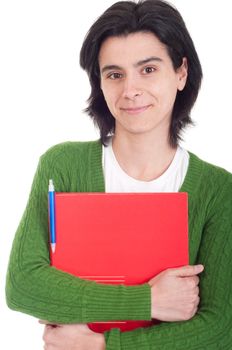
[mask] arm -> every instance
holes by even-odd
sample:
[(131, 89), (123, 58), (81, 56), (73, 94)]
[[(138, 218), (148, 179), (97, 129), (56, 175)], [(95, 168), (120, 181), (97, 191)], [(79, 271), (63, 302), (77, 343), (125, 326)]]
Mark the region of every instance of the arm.
[[(86, 281), (60, 271), (50, 266), (48, 240), (47, 191), (49, 177), (54, 180), (57, 191), (83, 191), (83, 179), (79, 179), (78, 172), (78, 158), (74, 160), (58, 147), (48, 152), (41, 159), (33, 183), (28, 203), (15, 237), (9, 263), (6, 286), (6, 299), (9, 307), (15, 310), (27, 313), (36, 317), (58, 323), (72, 323), (100, 321), (116, 319), (127, 319), (129, 314), (132, 319), (150, 319), (150, 286), (146, 284), (139, 286), (128, 287), (122, 286), (101, 285), (94, 282)], [(75, 153), (79, 154), (77, 149)]]
[[(201, 276), (200, 287), (200, 306), (198, 312), (191, 320), (184, 322), (165, 323), (146, 329), (137, 329), (131, 332), (120, 333), (119, 330), (115, 329), (105, 333), (107, 349), (127, 350), (148, 349), (184, 350), (207, 349), (230, 349), (232, 345), (232, 334), (231, 330), (232, 318), (232, 305), (231, 301), (232, 289), (232, 261), (231, 257), (232, 245), (232, 186), (231, 175), (228, 175), (226, 181), (222, 181), (207, 207), (207, 214), (204, 223), (200, 248), (199, 248), (197, 260), (201, 262), (205, 268)], [(203, 218), (204, 214), (201, 211), (201, 205), (198, 198), (198, 215)], [(204, 201), (204, 191), (202, 191), (201, 196), (202, 204)]]
[[(79, 157), (78, 148), (68, 147), (67, 152), (64, 146), (54, 147), (41, 158), (33, 183), (29, 201), (15, 238), (11, 255), (8, 271), (6, 289), (7, 302), (10, 308), (33, 315), (39, 318), (45, 319), (55, 323), (73, 323), (112, 320), (140, 320), (151, 320), (151, 289), (149, 284), (128, 287), (121, 285), (117, 286), (103, 285), (83, 280), (50, 267), (48, 243), (48, 216), (47, 212), (48, 188), (48, 179), (53, 178), (57, 191), (88, 191), (94, 189), (86, 187), (86, 171), (77, 174), (79, 162), (85, 157)], [(179, 296), (182, 285), (173, 286), (169, 288), (172, 293), (166, 293), (167, 299), (171, 299), (173, 293), (176, 289)], [(182, 301), (178, 311), (186, 311)], [(159, 318), (157, 313), (152, 314), (152, 318)], [(156, 298), (155, 310), (157, 311), (157, 291)], [(175, 299), (175, 306), (178, 306), (178, 300)], [(74, 157), (69, 155), (73, 153)]]
[[(203, 270), (203, 266), (187, 266), (175, 269), (169, 269), (161, 273), (148, 282), (152, 290), (152, 317), (158, 319), (171, 321), (189, 319), (196, 313), (197, 307), (199, 301), (197, 284), (199, 283), (199, 278), (195, 275)], [(100, 350), (105, 350), (106, 345), (105, 342), (104, 335), (93, 332), (87, 326), (82, 324), (60, 325), (53, 325), (41, 320), (40, 323), (45, 325), (45, 329), (43, 339), (45, 343), (45, 347), (53, 346), (54, 349), (64, 350), (68, 349), (77, 350), (89, 349)]]

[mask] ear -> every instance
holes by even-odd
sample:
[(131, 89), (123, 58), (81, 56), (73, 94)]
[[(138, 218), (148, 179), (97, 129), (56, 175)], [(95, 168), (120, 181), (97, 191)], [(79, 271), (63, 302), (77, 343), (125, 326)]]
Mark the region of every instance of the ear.
[(188, 66), (187, 59), (188, 58), (184, 57), (182, 63), (182, 64), (177, 70), (177, 74), (178, 82), (177, 89), (180, 91), (182, 91), (184, 88), (185, 87), (188, 75)]

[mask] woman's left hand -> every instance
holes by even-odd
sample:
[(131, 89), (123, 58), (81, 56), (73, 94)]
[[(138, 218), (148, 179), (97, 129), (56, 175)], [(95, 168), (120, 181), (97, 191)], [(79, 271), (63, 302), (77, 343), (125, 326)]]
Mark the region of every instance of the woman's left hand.
[(44, 346), (44, 350), (105, 350), (106, 346), (104, 336), (103, 334), (92, 332), (86, 324), (65, 324), (53, 325), (40, 320), (40, 323), (46, 323), (43, 338), (45, 344)]

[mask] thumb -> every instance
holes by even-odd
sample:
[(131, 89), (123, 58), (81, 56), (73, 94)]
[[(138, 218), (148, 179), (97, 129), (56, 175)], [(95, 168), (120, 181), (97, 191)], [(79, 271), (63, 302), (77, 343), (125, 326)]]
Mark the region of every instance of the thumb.
[(170, 270), (171, 274), (176, 276), (179, 277), (190, 277), (196, 275), (200, 273), (204, 270), (204, 266), (200, 264), (198, 265), (187, 265), (179, 268), (173, 269)]

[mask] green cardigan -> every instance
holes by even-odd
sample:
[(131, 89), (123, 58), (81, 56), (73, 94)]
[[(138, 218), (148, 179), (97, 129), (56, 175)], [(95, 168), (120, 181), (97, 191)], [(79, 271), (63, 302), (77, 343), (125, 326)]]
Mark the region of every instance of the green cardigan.
[[(50, 267), (48, 241), (47, 194), (49, 178), (53, 179), (57, 192), (104, 192), (104, 179), (102, 165), (102, 146), (98, 140), (88, 142), (68, 142), (54, 146), (41, 157), (33, 183), (28, 203), (18, 228), (13, 245), (8, 268), (6, 287), (6, 298), (8, 306), (12, 309), (32, 315), (38, 318), (60, 323), (83, 323), (108, 320), (151, 320), (151, 292), (148, 283), (136, 286), (112, 285), (103, 285), (84, 280)], [(190, 264), (202, 263), (205, 267), (200, 282), (200, 293), (201, 301), (198, 313), (190, 321), (180, 322), (164, 323), (148, 328), (141, 328), (128, 332), (120, 332), (117, 328), (105, 333), (107, 350), (135, 350), (148, 349), (161, 350), (232, 349), (232, 205), (232, 173), (203, 161), (190, 152), (190, 162), (186, 177), (180, 191), (189, 193), (189, 234)]]

